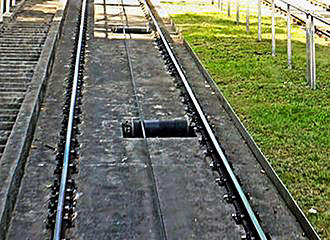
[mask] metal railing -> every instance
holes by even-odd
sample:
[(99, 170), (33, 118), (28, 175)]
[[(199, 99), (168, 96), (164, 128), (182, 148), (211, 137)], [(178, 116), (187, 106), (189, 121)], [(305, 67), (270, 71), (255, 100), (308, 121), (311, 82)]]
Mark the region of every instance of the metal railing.
[(3, 22), (3, 19), (4, 15), (9, 14), (11, 10), (11, 8), (15, 6), (16, 4), (16, 0), (0, 0), (0, 22)]
[(288, 62), (288, 66), (291, 70), (292, 66), (292, 55), (291, 22), (292, 14), (291, 10), (294, 9), (300, 13), (306, 16), (306, 21), (300, 20), (305, 23), (306, 39), (306, 67), (307, 65), (306, 74), (306, 78), (308, 83), (312, 89), (316, 89), (316, 65), (315, 61), (316, 57), (315, 50), (315, 31), (316, 29), (315, 24), (315, 20), (316, 20), (330, 27), (330, 22), (326, 20), (322, 17), (314, 13), (291, 4), (284, 0), (276, 0), (276, 1), (285, 5), (286, 9), (281, 8), (281, 6), (276, 6), (275, 0), (272, 0), (271, 4), (274, 11), (272, 11), (272, 41), (273, 55), (275, 55), (275, 12), (275, 8), (279, 8), (281, 10), (286, 12), (287, 18), (287, 42)]
[[(330, 38), (330, 33), (319, 29), (315, 27), (315, 20), (316, 20), (325, 25), (330, 27), (330, 22), (318, 15), (307, 10), (303, 9), (288, 2), (284, 0), (258, 0), (257, 6), (258, 12), (258, 41), (262, 41), (262, 3), (267, 3), (271, 5), (272, 31), (272, 56), (276, 57), (276, 9), (286, 13), (287, 23), (287, 42), (288, 68), (291, 69), (293, 64), (292, 59), (292, 45), (291, 24), (292, 18), (294, 18), (305, 25), (306, 35), (306, 61), (307, 65), (306, 72), (306, 78), (309, 85), (312, 89), (316, 89), (316, 65), (315, 60), (316, 56), (315, 51), (315, 33), (318, 32)], [(236, 23), (239, 24), (240, 18), (240, 0), (222, 0), (218, 0), (218, 6), (222, 12), (224, 9), (225, 1), (227, 2), (227, 12), (229, 17), (231, 14), (232, 2), (235, 2), (236, 6)], [(246, 31), (249, 32), (250, 30), (250, 0), (244, 0), (247, 4), (246, 13)], [(296, 16), (298, 12), (301, 16), (301, 14), (306, 16), (306, 21)], [(296, 10), (294, 14), (292, 14), (292, 9)]]

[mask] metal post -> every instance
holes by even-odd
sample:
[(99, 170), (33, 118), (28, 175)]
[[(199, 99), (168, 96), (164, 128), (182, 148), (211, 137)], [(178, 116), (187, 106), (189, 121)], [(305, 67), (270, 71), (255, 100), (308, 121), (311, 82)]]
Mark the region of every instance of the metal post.
[(288, 63), (288, 68), (291, 69), (292, 69), (292, 47), (291, 30), (291, 13), (290, 4), (287, 4), (287, 35), (288, 33), (287, 45)]
[(236, 0), (236, 23), (239, 24), (240, 18), (240, 0)]
[(4, 6), (5, 6), (4, 3), (5, 5), (4, 1), (5, 0), (0, 0), (0, 22), (4, 21), (3, 20)]
[(231, 14), (231, 8), (230, 10), (231, 4), (231, 0), (228, 0), (228, 14), (229, 18)]
[(6, 13), (9, 13), (10, 9), (10, 0), (6, 0)]
[(308, 84), (309, 84), (312, 89), (316, 89), (316, 74), (315, 53), (315, 48), (314, 33), (315, 35), (314, 20), (312, 15), (307, 14), (306, 29), (306, 50), (307, 72), (306, 70)]
[(275, 0), (272, 0), (272, 56), (275, 56), (276, 54), (276, 46), (275, 31)]
[(249, 32), (250, 30), (250, 0), (247, 0), (247, 6), (246, 21), (246, 31)]
[(316, 89), (316, 61), (315, 44), (315, 33), (314, 18), (315, 17), (311, 16), (311, 43), (312, 61), (311, 59), (312, 65), (312, 75), (311, 73), (312, 79), (312, 86), (311, 84), (312, 89)]
[(15, 6), (16, 4), (16, 0), (11, 0), (11, 6)]
[(261, 0), (258, 0), (258, 41), (261, 41), (262, 39), (262, 19), (261, 4)]
[(305, 27), (306, 33), (306, 76), (307, 84), (310, 85), (310, 67), (310, 35), (309, 30), (310, 32), (309, 23), (309, 14), (306, 14), (306, 23)]
[(222, 13), (223, 10), (224, 0), (221, 0), (221, 6), (220, 7)]

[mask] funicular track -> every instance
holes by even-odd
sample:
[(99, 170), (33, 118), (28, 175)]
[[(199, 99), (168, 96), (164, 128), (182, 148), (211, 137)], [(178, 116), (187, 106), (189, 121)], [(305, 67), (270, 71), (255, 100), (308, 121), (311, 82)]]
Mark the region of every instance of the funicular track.
[[(139, 0), (139, 4), (149, 25), (145, 28), (137, 27), (132, 28), (129, 23), (124, 1), (120, 0), (117, 4), (111, 4), (111, 7), (122, 8), (121, 26), (112, 28), (113, 32), (123, 34), (117, 44), (123, 44), (125, 57), (124, 66), (130, 79), (134, 103), (142, 132), (143, 149), (147, 157), (145, 168), (148, 173), (148, 180), (152, 186), (152, 193), (156, 196), (152, 203), (157, 212), (159, 237), (154, 239), (171, 239), (167, 233), (166, 223), (163, 219), (166, 209), (162, 209), (159, 191), (149, 150), (150, 144), (145, 124), (145, 118), (143, 110), (144, 99), (142, 99), (139, 88), (136, 83), (140, 79), (135, 74), (136, 57), (134, 53), (133, 45), (130, 41), (130, 34), (137, 31), (150, 34), (149, 23), (151, 27), (154, 39), (151, 40), (159, 51), (162, 63), (166, 66), (164, 70), (173, 80), (173, 87), (179, 90), (180, 99), (185, 107), (184, 111), (199, 138), (196, 149), (202, 150), (205, 157), (209, 159), (208, 163), (214, 177), (208, 184), (214, 184), (214, 180), (223, 192), (224, 203), (220, 201), (216, 204), (229, 204), (234, 211), (230, 217), (233, 225), (238, 224), (243, 231), (237, 231), (243, 239), (271, 239), (270, 235), (262, 228), (260, 218), (250, 204), (250, 196), (242, 186), (241, 179), (236, 173), (232, 164), (225, 153), (216, 133), (214, 125), (210, 123), (209, 116), (204, 113), (203, 107), (188, 80), (187, 73), (180, 64), (172, 45), (162, 27), (147, 2)], [(80, 160), (80, 141), (91, 141), (87, 139), (80, 139), (81, 115), (85, 109), (82, 102), (82, 90), (86, 64), (86, 46), (90, 40), (87, 41), (89, 6), (87, 0), (84, 0), (81, 5), (79, 20), (75, 37), (75, 45), (66, 88), (63, 110), (62, 128), (60, 129), (56, 152), (56, 165), (54, 173), (54, 180), (49, 192), (50, 196), (48, 204), (48, 216), (46, 222), (49, 238), (54, 240), (79, 238), (79, 232), (87, 230), (83, 228), (81, 222), (77, 223), (81, 228), (75, 227), (79, 212), (81, 198), (76, 195), (82, 181), (77, 180), (78, 171), (82, 168)], [(96, 165), (101, 168), (109, 167), (104, 162)], [(106, 207), (111, 209), (115, 203), (110, 201)], [(97, 226), (112, 225), (105, 221)], [(230, 239), (232, 232), (226, 232)], [(104, 195), (103, 201), (109, 201)], [(90, 171), (88, 175), (94, 175)]]
[(187, 102), (193, 123), (195, 121), (197, 129), (200, 131), (202, 137), (201, 142), (207, 146), (208, 154), (213, 158), (210, 166), (218, 175), (216, 182), (221, 186), (227, 188), (228, 194), (224, 198), (235, 206), (236, 212), (232, 215), (237, 224), (243, 224), (246, 234), (242, 238), (251, 239), (268, 239), (250, 205), (248, 200), (240, 184), (240, 179), (235, 174), (223, 151), (217, 138), (203, 111), (203, 110), (190, 85), (171, 48), (169, 43), (166, 39), (156, 19), (147, 3), (146, 4), (147, 12), (151, 19), (157, 33), (157, 42), (164, 56), (165, 61), (170, 60), (168, 67), (172, 74), (181, 81), (182, 92), (184, 97)]
[(54, 172), (56, 176), (53, 184), (51, 188), (51, 195), (49, 201), (48, 210), (47, 227), (51, 232), (51, 239), (61, 240), (66, 237), (66, 230), (72, 227), (75, 218), (76, 194), (76, 190), (75, 181), (73, 175), (77, 173), (78, 155), (79, 144), (77, 137), (79, 133), (81, 94), (83, 83), (83, 79), (85, 52), (87, 21), (87, 0), (82, 1), (80, 16), (75, 37), (75, 44), (70, 71), (68, 78), (64, 104), (63, 109), (63, 113), (62, 128), (60, 134), (60, 140), (58, 144), (56, 157), (57, 163), (56, 168)]
[[(242, 237), (245, 239), (267, 239), (266, 235), (260, 225), (256, 216), (253, 211), (245, 194), (240, 185), (240, 181), (233, 171), (230, 164), (221, 148), (219, 143), (199, 103), (172, 50), (147, 2), (140, 0), (140, 5), (143, 9), (146, 18), (153, 24), (155, 33), (155, 41), (162, 54), (164, 60), (169, 72), (178, 80), (178, 85), (181, 90), (182, 95), (189, 109), (187, 110), (196, 129), (200, 132), (201, 136), (200, 142), (208, 148), (208, 155), (212, 157), (211, 169), (219, 175), (216, 181), (219, 186), (225, 187), (228, 193), (225, 197), (226, 201), (234, 205), (236, 210), (232, 216), (237, 224), (242, 224), (246, 232)], [(129, 48), (130, 48), (126, 35), (124, 41), (132, 83), (135, 99), (138, 109), (140, 122), (145, 145), (146, 149), (148, 149), (147, 137), (144, 120), (144, 116), (140, 101), (138, 97), (136, 85), (134, 77), (132, 62)], [(125, 36), (125, 28), (128, 28), (128, 20), (123, 1), (121, 0), (124, 18), (123, 23), (123, 32)], [(164, 220), (160, 219), (163, 239), (167, 239), (166, 232), (163, 221)], [(156, 182), (151, 166), (151, 175), (154, 187), (157, 196)], [(158, 214), (161, 219), (161, 211), (158, 196), (156, 206), (157, 205)], [(151, 162), (149, 161), (150, 167)]]
[[(79, 107), (81, 100), (80, 96), (82, 83), (86, 26), (86, 0), (82, 4), (79, 29), (78, 30), (79, 34), (76, 38), (76, 44), (75, 57), (71, 68), (72, 70), (68, 84), (64, 109), (64, 118), (62, 123), (63, 127), (60, 134), (61, 138), (57, 152), (57, 159), (58, 163), (55, 172), (56, 178), (52, 187), (52, 193), (49, 204), (48, 226), (52, 231), (53, 239), (59, 240), (66, 237), (66, 229), (72, 227), (75, 217), (76, 199), (75, 195), (76, 189), (75, 182), (72, 175), (77, 172), (77, 149), (79, 145), (76, 135), (78, 131), (80, 107)], [(195, 127), (201, 136), (200, 143), (208, 148), (207, 153), (212, 158), (211, 169), (219, 175), (216, 181), (218, 185), (225, 188), (228, 194), (224, 197), (226, 201), (234, 206), (237, 211), (232, 216), (237, 224), (242, 224), (245, 230), (244, 239), (267, 239), (266, 235), (263, 230), (240, 184), (240, 178), (236, 176), (221, 147), (213, 130), (206, 117), (177, 60), (172, 50), (147, 3), (140, 1), (140, 6), (143, 8), (146, 18), (150, 20), (154, 27), (156, 43), (161, 52), (168, 69), (177, 80), (188, 108), (188, 112)], [(141, 110), (136, 88), (131, 58), (129, 51), (130, 47), (125, 35), (124, 41), (133, 88), (140, 119), (141, 127), (145, 141), (146, 148), (148, 148), (147, 138), (144, 123), (143, 111)], [(125, 30), (129, 28), (125, 8), (123, 5), (124, 20), (123, 18), (123, 32), (126, 36)], [(161, 230), (163, 238), (166, 239), (166, 232), (162, 223), (163, 230)], [(157, 214), (161, 217), (161, 210), (159, 204), (156, 203), (159, 213)], [(157, 192), (155, 180), (153, 180), (154, 184), (154, 191)], [(125, 4), (121, 2), (118, 7)], [(152, 171), (151, 167), (151, 176), (153, 176)]]

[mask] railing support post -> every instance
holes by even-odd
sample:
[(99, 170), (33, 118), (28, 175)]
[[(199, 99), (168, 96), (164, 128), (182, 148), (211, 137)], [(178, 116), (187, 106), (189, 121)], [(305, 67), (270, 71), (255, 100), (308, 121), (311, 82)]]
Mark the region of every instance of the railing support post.
[(0, 22), (4, 21), (3, 20), (3, 16), (5, 4), (4, 0), (0, 0)]
[(261, 4), (261, 0), (258, 0), (258, 41), (262, 41), (262, 19)]
[(275, 56), (276, 54), (276, 46), (275, 31), (275, 0), (272, 0), (272, 56)]
[(228, 15), (230, 18), (231, 14), (231, 0), (228, 0), (228, 7), (227, 5), (228, 9)]
[(10, 11), (10, 0), (6, 0), (6, 13), (9, 13)]
[(288, 68), (291, 69), (292, 69), (292, 50), (291, 27), (291, 11), (290, 4), (287, 4), (287, 35), (288, 33), (287, 40), (287, 45), (288, 63)]
[(306, 29), (306, 57), (307, 65), (306, 76), (308, 83), (312, 89), (316, 89), (316, 72), (315, 53), (315, 44), (314, 37), (315, 31), (313, 15), (307, 14)]
[(247, 5), (246, 20), (246, 31), (249, 32), (250, 30), (250, 0), (247, 0)]
[(240, 18), (240, 0), (236, 0), (236, 23), (239, 24)]

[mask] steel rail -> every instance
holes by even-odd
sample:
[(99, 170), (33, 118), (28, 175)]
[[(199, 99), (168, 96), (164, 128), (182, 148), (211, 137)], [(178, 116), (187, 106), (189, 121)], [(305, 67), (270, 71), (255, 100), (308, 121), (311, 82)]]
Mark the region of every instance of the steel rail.
[(228, 174), (239, 197), (250, 220), (259, 239), (268, 240), (264, 232), (251, 207), (249, 202), (242, 189), (239, 183), (237, 178), (234, 173), (216, 138), (198, 101), (194, 93), (189, 84), (187, 79), (176, 58), (163, 33), (146, 0), (145, 1), (146, 8), (149, 13), (152, 20), (156, 29), (159, 34), (170, 57), (181, 79), (188, 94), (194, 105), (210, 139), (215, 149), (217, 154), (220, 158)]
[(84, 27), (84, 22), (86, 11), (87, 0), (83, 0), (82, 5), (79, 32), (77, 50), (75, 58), (75, 65), (72, 91), (70, 103), (69, 119), (68, 119), (66, 139), (65, 146), (63, 163), (61, 177), (58, 202), (56, 215), (56, 219), (54, 231), (53, 236), (53, 240), (61, 240), (62, 238), (63, 217), (65, 196), (67, 180), (69, 167), (70, 156), (71, 144), (72, 132), (74, 116), (74, 110), (76, 103), (77, 90), (79, 74), (81, 57), (83, 37)]

